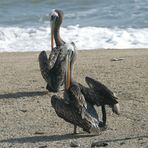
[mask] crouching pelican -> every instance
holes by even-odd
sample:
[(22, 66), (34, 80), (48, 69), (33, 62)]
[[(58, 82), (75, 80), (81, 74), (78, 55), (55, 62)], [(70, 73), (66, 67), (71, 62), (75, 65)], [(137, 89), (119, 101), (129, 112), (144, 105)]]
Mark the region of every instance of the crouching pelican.
[[(60, 35), (60, 27), (63, 21), (64, 15), (62, 11), (60, 10), (53, 10), (50, 14), (51, 32), (51, 51), (48, 60), (47, 55), (45, 51), (42, 51), (39, 55), (39, 63), (41, 74), (44, 79), (47, 83), (46, 89), (50, 92), (58, 92), (60, 88), (63, 84), (65, 73), (66, 55), (67, 50), (70, 48), (75, 48), (75, 47), (74, 43), (65, 43), (62, 39)], [(54, 42), (55, 40), (56, 47), (54, 47)]]
[[(99, 132), (101, 127), (105, 127), (106, 125), (106, 116), (105, 105), (109, 105), (116, 114), (119, 114), (119, 105), (114, 95), (106, 86), (95, 80), (91, 78), (87, 77), (86, 76), (86, 81), (89, 87), (86, 87), (75, 81), (74, 82), (73, 75), (73, 66), (74, 62), (76, 59), (76, 51), (74, 47), (72, 50), (68, 50), (67, 52), (66, 61), (66, 67), (65, 72), (66, 70), (64, 85), (65, 83), (64, 94), (64, 99), (61, 98), (55, 95), (51, 97), (51, 103), (57, 115), (62, 118), (66, 121), (73, 124), (74, 126), (74, 133), (76, 133), (76, 127), (78, 126), (82, 128), (85, 131), (89, 133), (96, 132), (94, 133)], [(98, 115), (95, 108), (94, 109), (94, 105), (101, 106), (102, 108), (102, 122), (98, 117)]]

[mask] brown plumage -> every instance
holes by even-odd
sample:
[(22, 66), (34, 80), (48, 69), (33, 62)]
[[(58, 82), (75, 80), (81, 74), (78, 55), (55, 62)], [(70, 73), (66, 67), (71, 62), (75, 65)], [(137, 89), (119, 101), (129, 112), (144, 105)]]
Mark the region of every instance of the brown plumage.
[[(54, 95), (51, 99), (51, 103), (56, 112), (58, 116), (62, 118), (66, 121), (72, 123), (74, 126), (74, 133), (76, 133), (76, 126), (82, 127), (81, 128), (85, 131), (90, 132), (88, 133), (94, 132), (98, 132), (100, 131), (100, 127), (105, 127), (106, 123), (106, 114), (105, 105), (109, 105), (116, 114), (119, 114), (119, 106), (115, 96), (114, 95), (106, 86), (101, 83), (100, 82), (88, 77), (86, 77), (86, 83), (87, 83), (89, 87), (86, 87), (79, 83), (73, 80), (73, 73), (72, 75), (74, 62), (76, 59), (76, 49), (74, 45), (74, 43), (71, 44), (73, 45), (68, 48), (67, 48), (65, 60), (66, 60), (65, 68), (65, 72), (64, 87), (65, 85), (64, 92), (64, 99)], [(98, 115), (95, 108), (94, 109), (94, 105), (101, 106), (102, 110), (102, 118), (103, 122), (99, 120)]]
[[(116, 97), (113, 94), (106, 86), (99, 82), (91, 78), (87, 77), (86, 76), (86, 81), (89, 87), (86, 87), (77, 82), (73, 80), (72, 71), (73, 73), (73, 66), (74, 62), (76, 59), (76, 51), (75, 49), (73, 50), (68, 50), (67, 54), (67, 58), (65, 82), (64, 99), (61, 98), (57, 96), (53, 96), (51, 99), (52, 106), (53, 106), (58, 116), (62, 118), (66, 121), (71, 123), (74, 124), (74, 133), (76, 133), (76, 126), (78, 126), (82, 128), (86, 131), (90, 133), (91, 132), (98, 132), (100, 131), (100, 127), (105, 127), (106, 125), (106, 115), (105, 106), (106, 104), (113, 108), (119, 103), (116, 101)], [(102, 110), (102, 118), (103, 122), (99, 120), (98, 115), (94, 107), (94, 105), (101, 106)], [(120, 111), (115, 110), (115, 113), (118, 113)]]
[[(51, 51), (48, 59), (47, 55), (45, 51), (42, 51), (39, 55), (39, 63), (41, 74), (44, 79), (47, 83), (47, 84), (46, 88), (51, 92), (58, 92), (62, 85), (63, 85), (65, 73), (65, 69), (66, 59), (65, 59), (67, 51), (69, 47), (69, 46), (73, 46), (74, 49), (75, 47), (73, 43), (69, 45), (62, 40), (60, 34), (60, 27), (62, 23), (64, 16), (62, 11), (58, 10), (53, 10), (51, 14), (50, 13), (51, 31)], [(54, 47), (54, 42), (55, 40), (56, 47)]]

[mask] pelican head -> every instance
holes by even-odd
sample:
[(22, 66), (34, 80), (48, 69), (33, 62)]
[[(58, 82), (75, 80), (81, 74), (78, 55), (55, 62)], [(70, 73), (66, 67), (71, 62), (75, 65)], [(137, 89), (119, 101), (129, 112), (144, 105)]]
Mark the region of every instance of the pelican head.
[(54, 39), (55, 37), (56, 44), (59, 45), (60, 45), (62, 41), (59, 35), (59, 29), (61, 24), (62, 24), (64, 17), (64, 15), (63, 11), (59, 10), (57, 10), (53, 9), (51, 13), (50, 12), (49, 16), (51, 27), (51, 49), (55, 48), (54, 47)]

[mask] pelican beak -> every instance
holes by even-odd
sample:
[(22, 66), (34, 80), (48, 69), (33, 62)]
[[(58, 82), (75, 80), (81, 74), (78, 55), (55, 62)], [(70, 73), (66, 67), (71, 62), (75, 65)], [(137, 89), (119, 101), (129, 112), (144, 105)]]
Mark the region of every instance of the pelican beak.
[(70, 85), (71, 81), (71, 67), (70, 63), (71, 59), (71, 51), (69, 50), (66, 56), (66, 89), (70, 89), (69, 88), (71, 84)]
[(51, 10), (53, 11), (49, 14), (51, 27), (51, 49), (55, 48), (54, 47), (54, 36), (55, 22), (57, 17), (59, 17), (57, 12), (55, 10)]
[(53, 21), (51, 21), (51, 51), (54, 47), (54, 30), (55, 22)]
[(119, 103), (118, 103), (114, 104), (114, 106), (112, 107), (112, 111), (118, 115), (120, 114), (120, 108)]

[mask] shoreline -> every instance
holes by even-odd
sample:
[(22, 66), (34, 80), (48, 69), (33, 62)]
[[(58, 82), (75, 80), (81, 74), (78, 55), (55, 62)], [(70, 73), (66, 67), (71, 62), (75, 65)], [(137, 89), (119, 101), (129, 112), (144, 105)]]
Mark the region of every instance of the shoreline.
[[(103, 50), (148, 50), (148, 48), (96, 48), (94, 49), (77, 49), (77, 51), (90, 51)], [(36, 52), (40, 52), (44, 50), (39, 50), (41, 51), (0, 51), (0, 55), (2, 53), (29, 53), (34, 52), (32, 53)], [(51, 49), (47, 50), (45, 50), (46, 52), (51, 51)]]

